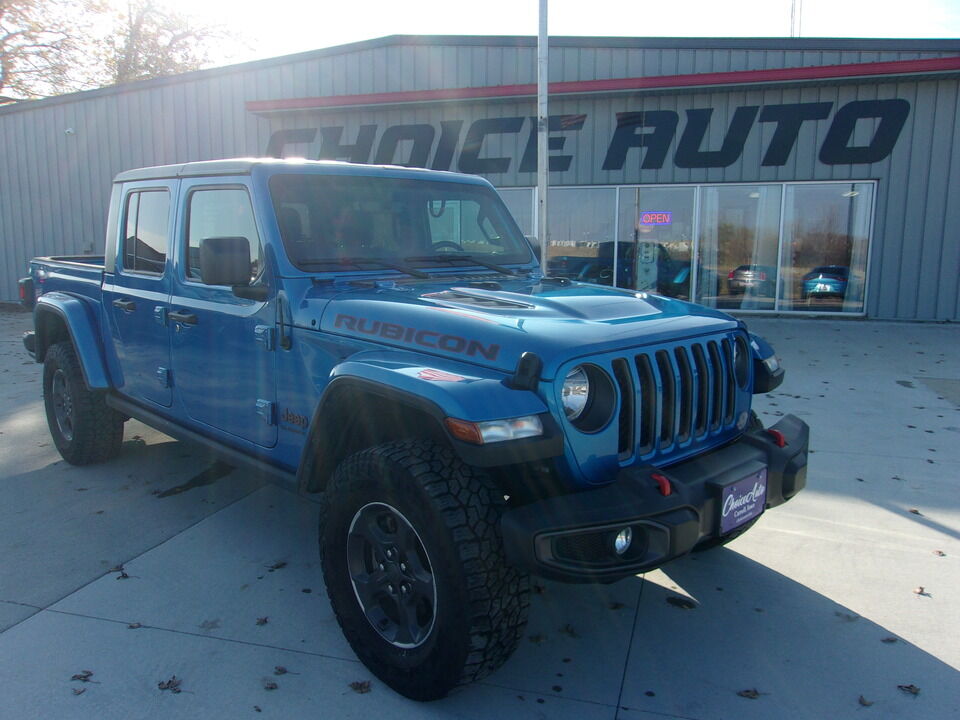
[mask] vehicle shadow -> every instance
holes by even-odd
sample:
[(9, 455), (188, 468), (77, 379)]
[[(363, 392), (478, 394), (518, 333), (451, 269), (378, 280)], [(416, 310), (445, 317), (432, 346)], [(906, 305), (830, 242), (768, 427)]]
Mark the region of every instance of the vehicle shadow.
[[(665, 570), (646, 575), (620, 705), (635, 710), (698, 718), (749, 717), (831, 718), (853, 717), (869, 708), (871, 717), (949, 717), (960, 713), (960, 671), (901, 638), (895, 632), (764, 565), (725, 547), (676, 561)], [(759, 693), (754, 699), (737, 694), (755, 690)], [(911, 694), (909, 686), (920, 688), (919, 694)]]

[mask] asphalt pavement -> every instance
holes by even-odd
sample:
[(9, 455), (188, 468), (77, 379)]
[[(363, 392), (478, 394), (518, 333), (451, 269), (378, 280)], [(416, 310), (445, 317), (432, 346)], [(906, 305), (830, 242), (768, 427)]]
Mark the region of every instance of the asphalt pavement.
[(526, 636), (515, 655), (494, 675), (443, 700), (423, 705), (402, 698), (381, 684), (358, 662), (339, 631), (326, 597), (316, 552), (316, 504), (253, 472), (224, 465), (202, 450), (130, 421), (120, 457), (104, 465), (76, 469), (60, 460), (47, 431), (40, 390), (41, 369), (24, 352), (19, 335), (31, 325), (27, 313), (0, 312), (0, 718), (433, 718), (681, 718), (693, 720), (756, 718), (949, 718), (960, 713), (960, 326), (800, 319), (748, 319), (749, 325), (772, 341), (788, 371), (785, 384), (755, 403), (765, 423), (792, 412), (812, 426), (808, 488), (793, 500), (766, 513), (752, 530), (726, 547), (690, 556), (657, 571), (606, 586), (570, 586), (536, 580)]

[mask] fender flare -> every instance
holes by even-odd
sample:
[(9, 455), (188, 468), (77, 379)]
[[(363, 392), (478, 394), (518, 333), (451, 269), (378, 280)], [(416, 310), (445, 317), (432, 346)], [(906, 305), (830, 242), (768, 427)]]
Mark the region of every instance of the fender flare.
[(102, 350), (96, 317), (92, 313), (91, 303), (63, 292), (53, 291), (38, 297), (34, 312), (34, 323), (36, 331), (36, 361), (42, 363), (50, 344), (49, 324), (54, 316), (63, 322), (78, 357), (86, 384), (91, 389), (107, 389), (111, 387)]
[[(501, 466), (563, 455), (562, 433), (550, 414), (546, 405), (533, 391), (509, 389), (499, 378), (471, 378), (481, 387), (471, 388), (466, 397), (459, 397), (460, 383), (438, 383), (400, 372), (394, 367), (351, 360), (337, 366), (315, 409), (297, 472), (297, 486), (302, 492), (320, 489), (342, 455), (343, 439), (336, 436), (341, 429), (337, 422), (341, 415), (338, 406), (345, 397), (359, 405), (375, 397), (379, 410), (389, 405), (430, 420), (415, 427), (417, 433), (449, 445), (465, 463), (480, 467)], [(540, 414), (544, 425), (544, 436), (477, 446), (451, 437), (443, 421), (448, 417), (477, 421)], [(469, 398), (482, 397), (486, 399), (479, 411), (470, 412)]]

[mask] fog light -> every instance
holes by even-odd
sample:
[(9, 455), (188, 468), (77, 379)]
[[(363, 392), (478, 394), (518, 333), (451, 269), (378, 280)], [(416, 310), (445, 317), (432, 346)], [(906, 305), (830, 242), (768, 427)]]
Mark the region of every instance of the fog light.
[(632, 542), (633, 534), (631, 527), (626, 527), (619, 531), (614, 540), (614, 551), (618, 556), (622, 556), (629, 548)]

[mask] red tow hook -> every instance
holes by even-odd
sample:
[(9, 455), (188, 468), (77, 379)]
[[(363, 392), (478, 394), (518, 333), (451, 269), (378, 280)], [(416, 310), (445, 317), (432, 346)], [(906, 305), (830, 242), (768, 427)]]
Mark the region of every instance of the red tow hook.
[(664, 496), (669, 496), (672, 492), (672, 488), (669, 479), (660, 473), (652, 473), (651, 476), (653, 480), (657, 483), (660, 493)]
[(774, 429), (767, 429), (766, 432), (773, 440), (773, 441), (778, 448), (784, 448), (788, 444), (785, 437), (781, 431)]

